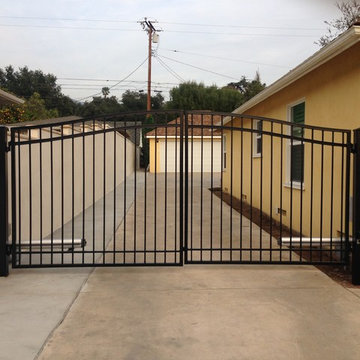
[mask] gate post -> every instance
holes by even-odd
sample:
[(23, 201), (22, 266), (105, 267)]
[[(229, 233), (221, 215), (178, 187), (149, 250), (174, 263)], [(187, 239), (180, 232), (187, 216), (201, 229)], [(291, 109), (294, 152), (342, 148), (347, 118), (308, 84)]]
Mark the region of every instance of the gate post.
[(9, 272), (9, 258), (7, 252), (8, 230), (8, 202), (7, 179), (8, 175), (7, 162), (7, 128), (1, 125), (0, 130), (0, 276), (8, 276)]
[(355, 149), (354, 153), (353, 178), (353, 226), (352, 249), (352, 283), (355, 285), (360, 285), (360, 129), (356, 129), (354, 132), (354, 145)]

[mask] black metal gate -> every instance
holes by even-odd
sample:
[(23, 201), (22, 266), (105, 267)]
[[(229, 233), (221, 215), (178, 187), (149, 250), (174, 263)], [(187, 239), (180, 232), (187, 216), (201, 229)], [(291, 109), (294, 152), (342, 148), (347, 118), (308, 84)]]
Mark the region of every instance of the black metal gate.
[[(187, 115), (185, 134), (185, 183), (189, 185), (185, 190), (185, 205), (186, 263), (218, 263), (301, 264), (347, 264), (350, 250), (349, 235), (349, 200), (351, 136), (350, 131), (312, 126), (299, 123), (280, 121), (262, 117), (230, 114), (194, 112)], [(196, 150), (201, 160), (199, 168), (194, 169)], [(197, 135), (201, 138), (200, 146), (196, 146)]]
[[(182, 239), (183, 219), (183, 188), (182, 123), (167, 124), (169, 119), (181, 117), (177, 111), (158, 114), (133, 113), (102, 117), (77, 119), (63, 122), (43, 123), (12, 128), (10, 145), (11, 155), (12, 240), (11, 251), (13, 267), (94, 266), (179, 265), (183, 263)], [(148, 157), (158, 146), (156, 136), (160, 126), (178, 133), (175, 140), (179, 145), (179, 160), (176, 155), (175, 162), (179, 161), (179, 173), (161, 175), (140, 167), (140, 159), (143, 166), (148, 167)], [(155, 131), (155, 139), (149, 141), (142, 135), (146, 132)], [(145, 155), (140, 157), (141, 147)]]
[[(8, 177), (11, 185), (9, 189), (11, 231), (7, 225), (7, 192), (1, 198), (2, 234), (2, 242), (1, 272), (6, 275), (9, 256), (13, 267), (174, 265), (210, 263), (219, 264), (311, 264), (348, 265), (351, 253), (358, 248), (355, 239), (350, 243), (350, 156), (353, 149), (350, 131), (306, 125), (298, 121), (283, 121), (261, 117), (203, 111), (162, 111), (147, 113), (127, 113), (54, 122), (41, 122), (11, 127), (8, 148), (5, 128), (1, 128), (2, 144), (0, 164), (5, 188)], [(10, 167), (6, 166), (6, 152), (10, 152)]]

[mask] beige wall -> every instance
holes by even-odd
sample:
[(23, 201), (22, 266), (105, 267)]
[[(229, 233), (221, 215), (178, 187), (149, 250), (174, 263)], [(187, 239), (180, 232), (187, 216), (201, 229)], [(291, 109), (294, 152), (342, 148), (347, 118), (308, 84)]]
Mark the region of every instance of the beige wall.
[[(321, 159), (322, 149), (320, 145), (314, 145), (312, 150), (310, 143), (305, 143), (304, 170), (304, 189), (291, 189), (286, 185), (288, 174), (288, 141), (273, 137), (273, 153), (271, 157), (271, 137), (263, 135), (263, 158), (251, 158), (251, 134), (243, 132), (243, 143), (240, 131), (233, 131), (233, 160), (234, 170), (232, 176), (229, 171), (223, 173), (223, 191), (232, 192), (236, 198), (241, 198), (241, 163), (243, 167), (242, 178), (243, 189), (242, 194), (245, 201), (250, 202), (252, 185), (252, 205), (263, 210), (279, 221), (281, 216), (275, 214), (275, 208), (280, 207), (287, 212), (282, 218), (283, 223), (289, 227), (291, 220), (293, 229), (299, 231), (301, 227), (304, 235), (320, 236), (321, 220), (321, 183), (323, 187), (322, 235), (328, 237), (332, 231), (332, 236), (338, 236), (341, 229), (341, 205), (346, 198), (341, 189), (342, 160), (343, 154), (341, 148), (323, 147), (323, 176), (321, 172)], [(246, 114), (288, 120), (288, 111), (289, 105), (302, 99), (305, 101), (305, 124), (336, 128), (353, 129), (360, 127), (360, 43), (343, 53), (247, 111)], [(228, 150), (231, 148), (231, 132), (227, 131)], [(262, 168), (262, 202), (260, 202), (260, 192), (261, 166)], [(278, 125), (273, 125), (273, 132), (280, 133), (282, 128)], [(332, 141), (332, 133), (326, 132), (324, 140)], [(264, 130), (272, 131), (270, 123), (264, 123)], [(244, 129), (250, 127), (250, 119), (243, 122)], [(315, 131), (314, 138), (321, 140), (321, 132)], [(334, 141), (342, 142), (341, 135), (334, 135)], [(241, 128), (240, 120), (235, 120), (233, 126)], [(311, 130), (307, 130), (304, 138), (311, 138)], [(333, 226), (331, 231), (331, 211), (333, 211)], [(311, 172), (311, 159), (313, 153), (313, 172)], [(288, 129), (285, 125), (282, 132), (287, 133)], [(227, 156), (231, 162), (230, 149)], [(281, 172), (281, 157), (283, 161), (283, 167)], [(332, 165), (332, 153), (334, 157), (334, 165)], [(313, 177), (313, 185), (311, 188), (311, 177)], [(243, 152), (243, 159), (241, 159), (241, 148)], [(271, 177), (271, 160), (273, 172)], [(292, 211), (290, 205), (292, 196)], [(282, 195), (282, 204), (279, 203)], [(231, 189), (231, 176), (233, 185)]]
[[(213, 137), (212, 142), (210, 136), (209, 138), (202, 138), (204, 139), (196, 138), (193, 139), (189, 138), (188, 151), (189, 167), (189, 171), (193, 170), (193, 172), (201, 172), (201, 155), (202, 153), (202, 168), (203, 172), (211, 172), (211, 167), (213, 168), (213, 172), (221, 172), (221, 139), (217, 137)], [(175, 172), (175, 154), (177, 158), (177, 171), (179, 171), (180, 161), (180, 143), (177, 139), (177, 149), (175, 152), (175, 140), (170, 138), (166, 141), (162, 138), (158, 138), (155, 146), (155, 139), (150, 139), (150, 172), (155, 172), (155, 155), (156, 157), (156, 172), (165, 172), (165, 161), (167, 162), (167, 172)], [(167, 145), (167, 159), (165, 160), (165, 148)], [(213, 144), (212, 149), (213, 155), (211, 158), (211, 141)]]
[[(63, 140), (64, 196), (64, 224), (72, 219), (72, 193), (74, 194), (74, 217), (83, 211), (83, 194), (85, 194), (85, 209), (104, 196), (104, 140), (106, 145), (105, 170), (105, 192), (108, 193), (114, 189), (114, 157), (116, 153), (116, 186), (124, 180), (125, 174), (124, 162), (126, 146), (126, 175), (133, 173), (135, 165), (135, 146), (130, 140), (126, 140), (120, 133), (108, 132), (105, 136), (101, 133), (84, 137), (85, 152), (83, 152), (83, 137), (74, 138), (74, 192), (72, 184), (72, 139)], [(17, 232), (17, 239), (20, 235), (23, 242), (29, 241), (30, 235), (30, 211), (32, 216), (32, 239), (40, 239), (40, 192), (42, 188), (42, 230), (43, 238), (51, 234), (51, 194), (53, 194), (53, 231), (61, 227), (62, 193), (61, 181), (62, 173), (61, 150), (61, 140), (53, 140), (53, 189), (51, 189), (51, 147), (50, 142), (42, 143), (42, 187), (40, 187), (40, 144), (31, 144), (31, 157), (29, 157), (29, 145), (20, 145), (20, 166), (21, 210), (16, 213), (21, 215), (21, 234), (19, 234), (19, 221)], [(83, 187), (83, 154), (85, 154), (85, 187)], [(16, 171), (18, 176), (18, 165), (19, 157), (17, 145), (16, 150)], [(31, 197), (32, 205), (30, 210), (30, 161), (31, 158)], [(43, 138), (49, 137), (49, 132), (43, 129), (42, 134)], [(17, 179), (17, 201), (19, 201), (19, 184)], [(95, 168), (93, 164), (93, 149), (95, 145)], [(93, 198), (93, 184), (95, 191), (95, 198)], [(10, 168), (11, 157), (8, 160)], [(35, 132), (31, 136), (36, 136)]]

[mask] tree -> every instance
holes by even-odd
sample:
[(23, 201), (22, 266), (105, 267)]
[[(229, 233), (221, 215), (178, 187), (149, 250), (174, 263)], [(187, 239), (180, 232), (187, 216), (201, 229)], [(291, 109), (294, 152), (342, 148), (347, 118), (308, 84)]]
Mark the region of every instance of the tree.
[(52, 118), (59, 116), (57, 110), (47, 110), (45, 106), (45, 102), (38, 93), (34, 93), (24, 104), (20, 105), (9, 105), (5, 106), (0, 109), (0, 123), (4, 124), (21, 122), (26, 121), (38, 120)]
[(258, 71), (257, 70), (254, 80), (247, 80), (244, 75), (240, 81), (235, 83), (233, 82), (228, 84), (227, 86), (228, 88), (232, 88), (238, 90), (242, 95), (243, 93), (243, 102), (245, 102), (249, 100), (261, 91), (266, 87), (266, 84), (261, 82), (260, 75)]
[(101, 91), (102, 91), (102, 93), (105, 98), (110, 94), (110, 90), (109, 87), (103, 87)]
[(355, 22), (360, 20), (360, 0), (351, 0), (349, 1), (343, 1), (339, 3), (336, 3), (336, 7), (339, 9), (342, 14), (342, 16), (337, 19), (330, 21), (324, 21), (328, 26), (327, 33), (324, 35), (315, 43), (322, 47), (328, 44), (342, 33), (351, 27)]
[(229, 88), (219, 88), (214, 85), (207, 87), (203, 83), (189, 82), (181, 84), (170, 91), (170, 100), (167, 104), (167, 108), (177, 109), (198, 110), (203, 110), (222, 111), (227, 112), (232, 111), (243, 102), (243, 95), (237, 90)]
[(170, 91), (170, 100), (167, 104), (167, 108), (195, 110), (207, 110), (228, 112), (232, 111), (264, 89), (266, 84), (261, 83), (259, 74), (258, 73), (253, 81), (249, 81), (243, 76), (239, 82), (229, 83), (226, 87), (220, 88), (214, 85), (206, 87), (203, 83), (189, 82), (181, 84)]
[[(125, 110), (129, 111), (146, 110), (147, 106), (147, 96), (144, 92), (132, 91), (128, 90), (123, 93), (121, 101), (123, 105)], [(164, 102), (164, 97), (158, 92), (155, 96), (151, 96), (151, 108), (155, 110), (162, 109)]]
[(20, 68), (16, 72), (12, 66), (8, 66), (3, 69), (0, 69), (0, 87), (16, 95), (25, 99), (29, 99), (36, 91), (44, 101), (45, 107), (49, 110), (57, 110), (60, 116), (72, 115), (78, 110), (79, 105), (70, 98), (61, 93), (61, 87), (56, 84), (56, 76), (49, 74), (45, 74), (40, 70), (29, 70), (27, 66)]
[(123, 106), (120, 104), (115, 96), (105, 97), (98, 96), (93, 98), (91, 102), (85, 102), (82, 106), (79, 112), (80, 116), (94, 116), (101, 115), (118, 113), (124, 110)]
[(45, 101), (41, 98), (39, 94), (35, 92), (22, 106), (24, 113), (23, 118), (24, 116), (24, 121), (40, 120), (58, 117), (58, 111), (55, 109), (48, 110), (45, 106)]

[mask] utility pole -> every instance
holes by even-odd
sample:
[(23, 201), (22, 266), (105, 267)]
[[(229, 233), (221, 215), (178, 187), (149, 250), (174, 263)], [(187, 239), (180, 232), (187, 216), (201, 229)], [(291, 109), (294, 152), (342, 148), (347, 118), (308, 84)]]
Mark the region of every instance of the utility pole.
[[(151, 111), (151, 73), (152, 51), (152, 43), (155, 39), (154, 35), (158, 32), (162, 30), (156, 30), (153, 24), (157, 22), (158, 21), (151, 21), (149, 20), (145, 17), (143, 21), (140, 21), (141, 24), (143, 28), (148, 34), (148, 69), (147, 100), (147, 111)], [(157, 43), (157, 38), (156, 41)]]

